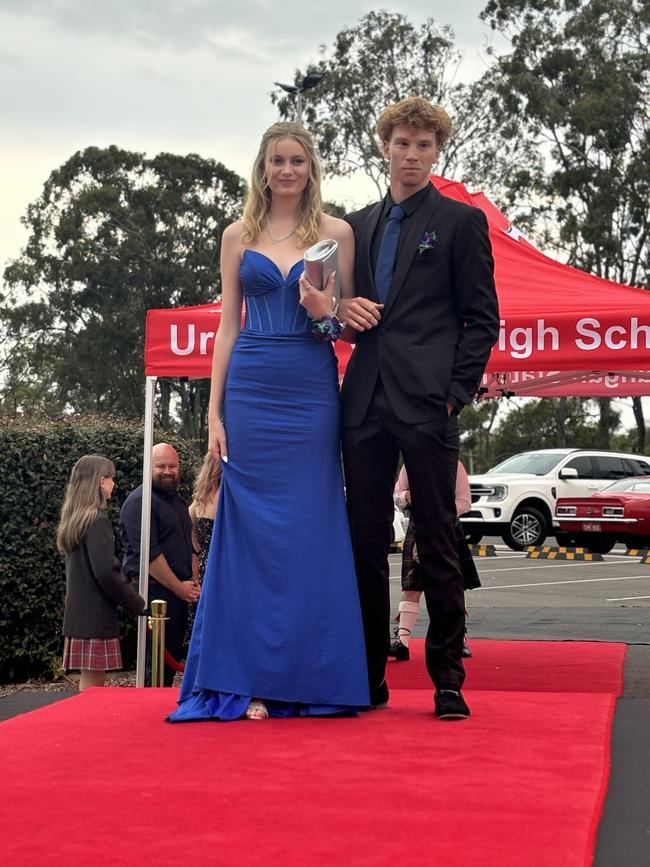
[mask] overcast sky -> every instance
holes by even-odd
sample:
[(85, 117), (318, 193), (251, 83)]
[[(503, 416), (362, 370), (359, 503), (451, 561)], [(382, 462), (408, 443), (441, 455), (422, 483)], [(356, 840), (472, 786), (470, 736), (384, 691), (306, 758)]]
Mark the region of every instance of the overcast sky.
[[(153, 155), (161, 151), (194, 152), (217, 159), (247, 179), (260, 135), (277, 117), (269, 98), (275, 80), (290, 81), (295, 70), (317, 60), (319, 45), (331, 45), (338, 31), (353, 25), (376, 5), (358, 0), (322, 0), (310, 3), (280, 0), (55, 0), (0, 0), (0, 274), (7, 259), (17, 256), (26, 237), (20, 221), (28, 203), (38, 196), (48, 175), (78, 149), (114, 144)], [(478, 16), (488, 0), (406, 0), (380, 6), (407, 16), (417, 26), (428, 17), (454, 28), (457, 46), (465, 53), (460, 77), (470, 79), (483, 71), (486, 44), (494, 37)], [(349, 207), (360, 205), (373, 196), (373, 188), (360, 181), (352, 184), (333, 181), (326, 184), (325, 193)]]

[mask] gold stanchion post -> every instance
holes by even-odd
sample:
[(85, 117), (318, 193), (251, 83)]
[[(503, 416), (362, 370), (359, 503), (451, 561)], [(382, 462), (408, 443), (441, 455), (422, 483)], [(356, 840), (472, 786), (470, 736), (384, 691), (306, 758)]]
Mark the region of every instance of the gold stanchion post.
[(151, 614), (148, 621), (152, 631), (152, 687), (164, 687), (164, 681), (165, 628), (167, 601), (163, 600), (152, 600), (151, 605)]

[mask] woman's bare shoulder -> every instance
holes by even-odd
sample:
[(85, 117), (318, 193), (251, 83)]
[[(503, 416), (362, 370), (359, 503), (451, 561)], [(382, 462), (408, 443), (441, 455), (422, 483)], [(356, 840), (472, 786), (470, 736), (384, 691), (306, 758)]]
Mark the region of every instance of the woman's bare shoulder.
[(223, 232), (221, 245), (222, 247), (222, 255), (232, 256), (237, 259), (241, 258), (244, 246), (242, 241), (243, 225), (243, 220), (237, 220), (227, 226)]
[(223, 239), (231, 244), (241, 240), (241, 236), (243, 231), (243, 220), (237, 220), (227, 226), (223, 232)]
[(327, 214), (323, 214), (321, 225), (321, 232), (324, 237), (330, 237), (338, 241), (344, 241), (353, 237), (352, 227), (346, 221)]

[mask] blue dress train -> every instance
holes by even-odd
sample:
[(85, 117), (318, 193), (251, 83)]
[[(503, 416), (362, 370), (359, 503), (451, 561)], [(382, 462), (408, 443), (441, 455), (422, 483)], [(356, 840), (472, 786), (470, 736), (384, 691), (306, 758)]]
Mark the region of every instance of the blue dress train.
[(246, 302), (246, 321), (232, 352), (225, 386), (224, 418), (229, 447), (212, 539), (177, 709), (167, 718), (173, 722), (210, 719), (232, 720), (241, 717), (252, 697), (264, 700), (272, 716), (348, 714), (369, 704), (364, 638), (345, 503), (339, 447), (340, 427), (337, 364), (331, 345), (317, 342), (309, 332), (309, 319), (300, 304), (298, 283), (303, 261), (296, 262), (285, 277), (271, 259), (256, 250), (245, 250), (239, 271)]

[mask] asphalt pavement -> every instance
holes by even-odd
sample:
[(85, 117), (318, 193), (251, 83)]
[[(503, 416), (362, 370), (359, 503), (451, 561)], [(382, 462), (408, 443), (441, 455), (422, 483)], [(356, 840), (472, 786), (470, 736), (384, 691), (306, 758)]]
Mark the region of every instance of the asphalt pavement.
[[(632, 645), (650, 645), (650, 565), (640, 565), (640, 557), (626, 557), (624, 546), (618, 546), (601, 561), (581, 561), (528, 559), (526, 553), (512, 551), (498, 539), (484, 539), (484, 544), (495, 545), (496, 557), (474, 557), (483, 586), (466, 594), (470, 635), (479, 638), (512, 639), (619, 641)], [(400, 595), (401, 554), (392, 554), (391, 559), (391, 598), (393, 609), (397, 611)], [(423, 636), (426, 630), (424, 614), (416, 625), (415, 636)]]

